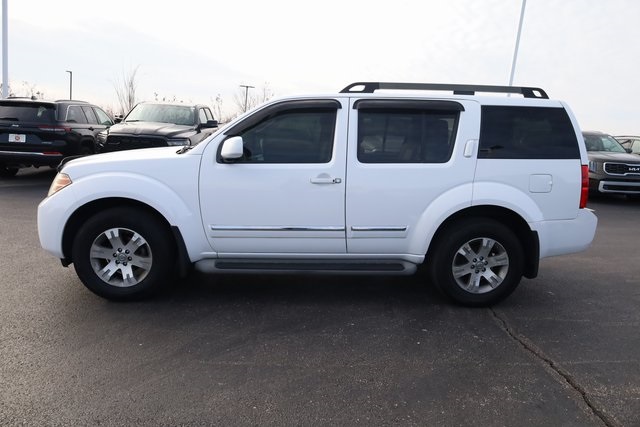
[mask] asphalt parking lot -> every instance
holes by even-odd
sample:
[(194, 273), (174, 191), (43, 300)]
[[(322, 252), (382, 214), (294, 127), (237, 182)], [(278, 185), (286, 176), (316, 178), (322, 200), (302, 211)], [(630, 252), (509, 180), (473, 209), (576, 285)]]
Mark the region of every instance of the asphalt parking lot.
[(73, 272), (39, 249), (36, 226), (36, 206), (46, 193), (54, 173), (44, 170), (25, 170), (12, 180), (0, 180), (0, 425), (321, 425), (640, 426), (640, 202), (615, 197), (590, 201), (600, 220), (594, 245), (584, 253), (543, 260), (538, 279), (524, 281), (509, 299), (490, 309), (466, 309), (449, 304), (417, 276), (406, 278), (300, 276), (203, 276), (195, 274), (154, 300), (135, 303), (110, 303), (86, 291)]

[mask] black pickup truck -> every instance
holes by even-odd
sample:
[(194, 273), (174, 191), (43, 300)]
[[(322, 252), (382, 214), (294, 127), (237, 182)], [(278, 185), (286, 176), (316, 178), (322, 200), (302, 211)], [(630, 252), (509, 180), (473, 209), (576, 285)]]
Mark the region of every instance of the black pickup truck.
[(116, 119), (115, 125), (99, 134), (97, 140), (99, 152), (107, 152), (143, 148), (170, 146), (191, 146), (195, 145), (214, 132), (218, 126), (218, 122), (213, 118), (210, 108), (204, 105), (191, 105), (143, 102), (138, 104), (121, 120)]

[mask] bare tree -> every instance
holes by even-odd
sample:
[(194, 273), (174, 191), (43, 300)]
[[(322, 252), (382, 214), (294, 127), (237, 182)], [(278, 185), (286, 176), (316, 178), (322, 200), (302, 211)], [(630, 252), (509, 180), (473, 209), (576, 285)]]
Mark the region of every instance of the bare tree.
[(134, 107), (137, 101), (136, 98), (137, 85), (136, 78), (139, 67), (138, 65), (127, 73), (123, 72), (121, 80), (117, 77), (114, 86), (119, 103), (122, 110), (122, 114), (125, 115)]
[(231, 112), (226, 110), (223, 99), (221, 94), (217, 94), (214, 100), (212, 97), (211, 101), (214, 118), (220, 123), (226, 123), (232, 120), (237, 114), (232, 111)]

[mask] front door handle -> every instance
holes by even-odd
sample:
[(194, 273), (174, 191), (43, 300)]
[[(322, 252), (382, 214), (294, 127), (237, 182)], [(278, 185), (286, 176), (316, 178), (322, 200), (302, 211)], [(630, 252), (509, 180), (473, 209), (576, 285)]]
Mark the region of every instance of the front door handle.
[(333, 178), (331, 177), (327, 174), (324, 173), (314, 178), (310, 178), (310, 182), (314, 184), (339, 184), (342, 182), (341, 178)]

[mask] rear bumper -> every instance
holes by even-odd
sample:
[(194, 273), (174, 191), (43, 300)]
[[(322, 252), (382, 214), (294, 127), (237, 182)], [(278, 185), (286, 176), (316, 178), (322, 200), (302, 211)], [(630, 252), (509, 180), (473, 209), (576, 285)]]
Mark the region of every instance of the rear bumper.
[(540, 244), (540, 258), (542, 258), (579, 252), (586, 250), (592, 242), (597, 228), (597, 218), (591, 209), (580, 209), (576, 218), (569, 220), (543, 221), (533, 224), (533, 227), (538, 233)]
[(49, 166), (54, 167), (58, 165), (65, 155), (59, 152), (35, 152), (13, 151), (0, 151), (0, 164), (8, 166)]

